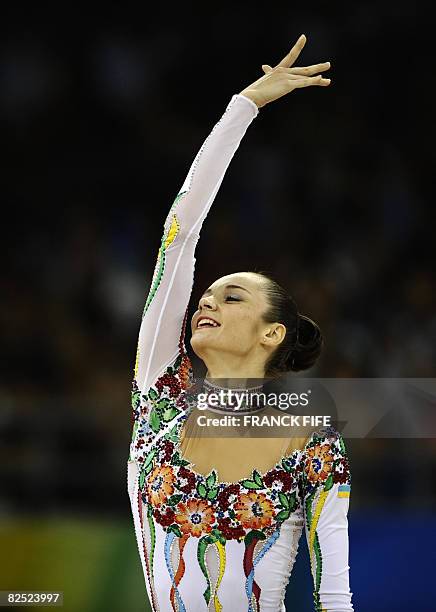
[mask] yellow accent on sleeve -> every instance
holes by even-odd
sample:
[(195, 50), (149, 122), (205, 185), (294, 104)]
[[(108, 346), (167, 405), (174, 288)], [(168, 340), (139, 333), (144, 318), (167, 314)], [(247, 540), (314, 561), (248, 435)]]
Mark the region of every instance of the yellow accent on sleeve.
[(310, 536), (309, 549), (312, 557), (313, 552), (313, 548), (316, 530), (317, 524), (323, 507), (329, 491), (321, 491), (316, 507), (312, 520), (310, 528)]
[(134, 377), (136, 378), (138, 370), (139, 360), (140, 351), (139, 350), (139, 343), (137, 347), (137, 348), (135, 364), (134, 369)]
[(180, 227), (179, 223), (177, 219), (176, 215), (173, 215), (171, 225), (169, 229), (167, 237), (164, 243), (164, 248), (166, 249), (173, 242), (179, 231)]

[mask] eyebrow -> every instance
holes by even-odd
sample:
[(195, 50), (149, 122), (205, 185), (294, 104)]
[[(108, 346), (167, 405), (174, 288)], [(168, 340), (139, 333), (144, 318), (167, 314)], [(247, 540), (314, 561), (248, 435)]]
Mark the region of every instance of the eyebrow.
[[(241, 286), (233, 284), (229, 284), (224, 287), (226, 289), (233, 288), (237, 289), (241, 289), (245, 291), (250, 294), (252, 293), (247, 289)], [(209, 287), (203, 294), (203, 297), (212, 293), (212, 291)]]

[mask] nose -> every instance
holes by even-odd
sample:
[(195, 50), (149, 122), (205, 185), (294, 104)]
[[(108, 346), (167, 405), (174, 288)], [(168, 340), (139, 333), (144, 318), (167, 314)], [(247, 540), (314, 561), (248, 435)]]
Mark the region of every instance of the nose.
[(216, 305), (213, 297), (211, 296), (204, 296), (200, 299), (199, 303), (199, 307), (198, 305), (199, 310), (206, 309), (212, 310), (216, 310)]

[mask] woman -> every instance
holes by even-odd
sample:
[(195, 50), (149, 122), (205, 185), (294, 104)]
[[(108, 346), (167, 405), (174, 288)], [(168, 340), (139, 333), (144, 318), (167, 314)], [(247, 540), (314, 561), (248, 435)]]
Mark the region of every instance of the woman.
[[(152, 610), (283, 611), (285, 590), (293, 565), (301, 532), (305, 526), (313, 574), (315, 610), (353, 611), (348, 578), (348, 542), (347, 519), (350, 478), (345, 448), (340, 434), (331, 428), (314, 432), (306, 439), (285, 438), (211, 439), (195, 435), (189, 392), (193, 374), (184, 341), (188, 302), (191, 293), (195, 260), (194, 253), (201, 226), (214, 200), (226, 170), (246, 130), (262, 107), (296, 89), (313, 85), (327, 86), (331, 81), (318, 74), (330, 68), (329, 62), (303, 68), (292, 67), (306, 41), (304, 34), (277, 67), (263, 66), (265, 75), (231, 99), (224, 114), (202, 146), (168, 214), (141, 325), (134, 374), (132, 400), (134, 425), (128, 465), (128, 486), (140, 556)], [(321, 350), (322, 338), (316, 323), (298, 313), (295, 302), (273, 281), (260, 273), (243, 272), (219, 278), (205, 291), (192, 318), (192, 349), (207, 364), (205, 391), (219, 389), (210, 382), (216, 379), (271, 379), (287, 371), (305, 370), (314, 364)]]

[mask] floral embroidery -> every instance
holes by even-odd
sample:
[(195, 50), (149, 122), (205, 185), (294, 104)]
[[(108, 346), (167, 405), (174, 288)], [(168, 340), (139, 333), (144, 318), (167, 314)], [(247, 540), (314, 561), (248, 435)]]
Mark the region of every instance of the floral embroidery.
[(147, 487), (150, 500), (153, 506), (160, 506), (174, 493), (174, 486), (173, 484), (175, 479), (172, 467), (163, 465), (165, 466), (156, 466), (151, 473), (149, 478)]
[[(149, 388), (148, 393), (141, 394), (135, 378), (132, 383), (132, 413), (133, 427), (131, 444), (129, 456), (129, 461), (134, 460), (143, 463), (145, 454), (154, 440), (154, 436), (186, 408), (187, 399), (186, 394), (191, 385), (192, 375), (192, 366), (189, 358), (186, 354), (181, 352), (172, 366), (167, 367), (165, 371), (156, 381), (154, 385)], [(163, 461), (169, 461), (173, 448), (167, 445)]]
[(294, 481), (293, 476), (289, 473), (282, 471), (274, 469), (269, 471), (264, 477), (264, 481), (266, 485), (270, 488), (274, 490), (281, 491), (288, 491), (292, 488)]
[(307, 453), (308, 459), (305, 469), (309, 480), (312, 483), (323, 482), (326, 480), (332, 469), (333, 456), (331, 453), (329, 444), (317, 444), (313, 447), (308, 449)]
[(191, 471), (187, 469), (182, 465), (179, 469), (178, 474), (179, 482), (177, 486), (179, 490), (185, 493), (191, 493), (195, 487), (196, 481), (195, 475)]
[(274, 514), (274, 506), (272, 502), (266, 498), (265, 494), (253, 492), (249, 492), (248, 494), (241, 494), (234, 507), (237, 517), (245, 528), (252, 529), (261, 529), (271, 524)]
[(317, 530), (318, 521), (330, 490), (336, 483), (342, 483), (341, 486), (349, 485), (351, 481), (349, 465), (343, 440), (339, 433), (332, 428), (325, 428), (313, 435), (306, 447), (302, 486), (306, 523), (309, 536), (308, 540), (311, 565), (315, 588), (313, 593), (315, 609), (318, 612), (323, 612), (319, 592), (322, 576), (323, 558)]
[(232, 504), (237, 500), (240, 490), (240, 484), (232, 484), (226, 487), (218, 494), (217, 501), (220, 506), (224, 508)]
[(204, 500), (190, 499), (186, 503), (180, 502), (177, 507), (178, 513), (175, 518), (176, 522), (180, 525), (181, 531), (185, 534), (189, 534), (195, 537), (199, 537), (204, 533), (208, 533), (212, 531), (212, 525), (215, 520), (215, 518), (212, 506)]
[[(183, 419), (179, 423), (156, 443), (154, 456), (150, 459), (150, 453), (143, 468), (143, 489), (151, 496), (149, 503), (158, 507), (154, 512), (155, 519), (169, 532), (173, 531), (176, 535), (189, 534), (198, 537), (214, 533), (219, 540), (225, 543), (226, 540), (243, 540), (254, 530), (261, 535), (274, 523), (278, 524), (289, 517), (298, 506), (297, 488), (298, 484), (290, 470), (297, 472), (297, 451), (270, 470), (263, 476), (255, 469), (252, 473), (252, 478), (243, 479), (237, 483), (218, 483), (215, 469), (207, 477), (190, 470), (190, 463), (182, 458), (177, 445), (171, 441), (178, 438), (178, 431)], [(170, 468), (162, 472), (163, 467)]]
[[(180, 447), (180, 434), (183, 423), (189, 414), (190, 402), (195, 399), (191, 385), (192, 366), (187, 354), (181, 352), (173, 364), (166, 369), (146, 394), (141, 395), (135, 383), (132, 392), (132, 405), (135, 421), (138, 425), (133, 449), (141, 463), (140, 489), (144, 503), (148, 503), (154, 518), (167, 532), (179, 536), (207, 537), (225, 544), (226, 540), (246, 541), (250, 533), (256, 533), (258, 537), (266, 537), (270, 530), (275, 529), (304, 503), (309, 527), (314, 530), (311, 542), (317, 565), (318, 584), (322, 565), (321, 553), (316, 535), (316, 521), (322, 505), (316, 496), (317, 490), (326, 493), (336, 483), (349, 483), (349, 466), (342, 440), (337, 433), (321, 431), (313, 435), (303, 450), (296, 450), (264, 474), (254, 469), (251, 476), (234, 483), (218, 482), (216, 470), (205, 476), (191, 469), (191, 463), (182, 457)], [(166, 432), (151, 445), (152, 437), (165, 428)]]
[(238, 539), (243, 539), (245, 535), (245, 531), (241, 524), (237, 521), (229, 517), (218, 519), (218, 529), (224, 536), (227, 540)]
[(158, 509), (153, 510), (153, 515), (158, 523), (162, 525), (163, 527), (167, 527), (173, 523), (175, 519), (175, 514), (173, 510), (168, 506), (162, 514)]
[(340, 483), (344, 484), (350, 481), (350, 469), (348, 459), (345, 457), (341, 457), (336, 463), (335, 470), (333, 476), (333, 481), (336, 483)]

